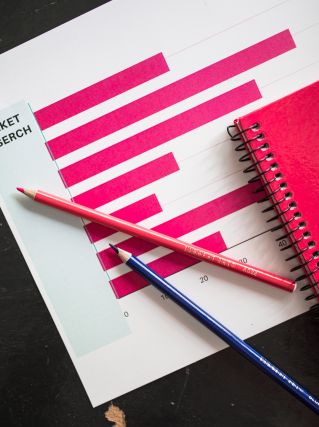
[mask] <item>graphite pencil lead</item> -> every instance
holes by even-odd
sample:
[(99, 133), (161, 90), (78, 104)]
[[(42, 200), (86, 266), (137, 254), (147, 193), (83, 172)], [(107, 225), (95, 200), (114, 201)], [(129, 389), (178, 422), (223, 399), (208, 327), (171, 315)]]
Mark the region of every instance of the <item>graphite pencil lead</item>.
[(109, 242), (109, 246), (118, 254), (119, 253), (119, 249), (114, 245), (110, 243)]
[(126, 263), (130, 258), (131, 258), (132, 254), (111, 244), (109, 242), (109, 245), (118, 255), (122, 262)]

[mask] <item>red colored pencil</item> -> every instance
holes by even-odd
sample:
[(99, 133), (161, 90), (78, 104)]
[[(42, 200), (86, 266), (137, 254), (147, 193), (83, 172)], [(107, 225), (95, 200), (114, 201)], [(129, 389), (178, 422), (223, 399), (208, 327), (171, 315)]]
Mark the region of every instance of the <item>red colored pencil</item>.
[(111, 228), (143, 239), (153, 243), (187, 255), (202, 261), (204, 261), (255, 279), (290, 292), (293, 292), (296, 288), (296, 283), (291, 280), (241, 262), (185, 242), (181, 240), (173, 238), (163, 234), (98, 211), (50, 194), (43, 191), (26, 189), (19, 187), (17, 189), (29, 197), (36, 201), (67, 212), (76, 216), (82, 217), (92, 221)]

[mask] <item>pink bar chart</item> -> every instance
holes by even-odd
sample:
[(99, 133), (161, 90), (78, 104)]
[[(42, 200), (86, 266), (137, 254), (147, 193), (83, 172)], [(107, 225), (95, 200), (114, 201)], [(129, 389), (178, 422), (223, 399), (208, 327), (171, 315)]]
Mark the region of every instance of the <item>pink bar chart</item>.
[(48, 142), (51, 153), (55, 159), (59, 158), (142, 119), (192, 96), (265, 62), (294, 48), (295, 44), (288, 30), (279, 33), (230, 56), (159, 89), (143, 97), (121, 107), (94, 120), (55, 138)]
[(87, 157), (67, 167), (60, 170), (62, 176), (66, 185), (71, 186), (86, 179), (160, 145), (214, 120), (256, 100), (262, 97), (255, 81), (251, 81), (203, 103), (127, 139), (111, 146), (97, 153)]
[[(191, 97), (288, 52), (296, 47), (289, 30), (284, 30), (203, 68), (193, 72), (113, 110), (81, 125), (74, 125), (72, 129), (59, 135), (53, 132), (46, 144), (53, 161), (58, 165), (61, 158), (67, 159), (58, 170), (62, 181), (72, 196), (72, 200), (89, 207), (106, 209), (109, 202), (115, 203), (112, 214), (118, 218), (138, 223), (161, 213), (166, 220), (152, 228), (156, 231), (178, 238), (228, 217), (255, 203), (261, 194), (254, 194), (255, 183), (238, 187), (233, 183), (223, 195), (209, 194), (194, 207), (183, 206), (182, 213), (174, 217), (167, 216), (167, 207), (161, 198), (175, 186), (182, 185), (184, 170), (183, 161), (177, 162), (174, 144), (184, 144), (187, 140), (187, 134), (260, 99), (262, 95), (255, 80), (249, 78), (199, 105)], [(164, 74), (169, 78), (171, 74), (164, 55), (159, 53), (77, 91), (34, 113), (42, 131), (121, 94), (150, 80), (157, 84), (157, 77)], [(96, 141), (176, 104), (187, 99), (189, 104), (184, 112), (172, 113), (167, 119), (137, 131), (97, 152), (91, 151), (89, 155), (78, 151), (74, 157), (68, 155)], [(97, 256), (103, 269), (107, 272), (120, 264), (120, 260), (103, 240), (116, 232), (98, 224), (88, 223), (84, 228), (91, 243), (100, 248)], [(199, 262), (182, 254), (172, 252), (149, 263), (149, 265), (166, 278)], [(116, 275), (111, 282), (116, 298), (121, 298), (144, 287), (148, 284), (133, 272)], [(223, 230), (219, 222), (216, 226), (217, 231), (198, 240), (194, 244), (216, 252), (226, 251), (227, 246), (223, 238)], [(156, 245), (131, 236), (119, 244), (121, 248), (132, 252), (138, 256), (155, 249)], [(141, 161), (141, 155), (160, 148), (161, 152), (155, 156), (151, 154), (152, 161)], [(130, 195), (130, 202), (123, 205), (123, 198)], [(179, 188), (174, 188), (176, 198), (180, 197)], [(80, 184), (80, 188), (73, 196), (73, 189)], [(167, 149), (165, 144), (176, 139)], [(138, 189), (138, 195), (134, 201), (134, 193)], [(102, 178), (107, 170), (108, 179)], [(90, 185), (90, 177), (96, 183)], [(130, 166), (121, 166), (128, 161)]]

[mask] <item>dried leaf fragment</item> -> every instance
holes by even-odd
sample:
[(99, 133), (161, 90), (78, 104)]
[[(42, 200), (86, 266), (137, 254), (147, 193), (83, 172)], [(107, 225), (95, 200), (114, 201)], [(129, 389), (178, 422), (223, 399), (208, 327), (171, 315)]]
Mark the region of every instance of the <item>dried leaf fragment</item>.
[(115, 423), (113, 427), (126, 427), (125, 415), (123, 411), (118, 407), (112, 404), (111, 404), (108, 409), (104, 414), (106, 419), (111, 422)]

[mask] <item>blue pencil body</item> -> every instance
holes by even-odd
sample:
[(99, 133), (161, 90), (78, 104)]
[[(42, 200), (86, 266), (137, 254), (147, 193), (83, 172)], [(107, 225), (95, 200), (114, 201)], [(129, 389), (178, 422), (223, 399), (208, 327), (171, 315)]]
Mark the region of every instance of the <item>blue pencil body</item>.
[(178, 290), (139, 260), (138, 258), (131, 256), (126, 263), (130, 267), (150, 282), (162, 292), (169, 296), (169, 297), (223, 340), (275, 380), (301, 401), (319, 415), (319, 400), (272, 363), (260, 354), (253, 348), (233, 333)]

